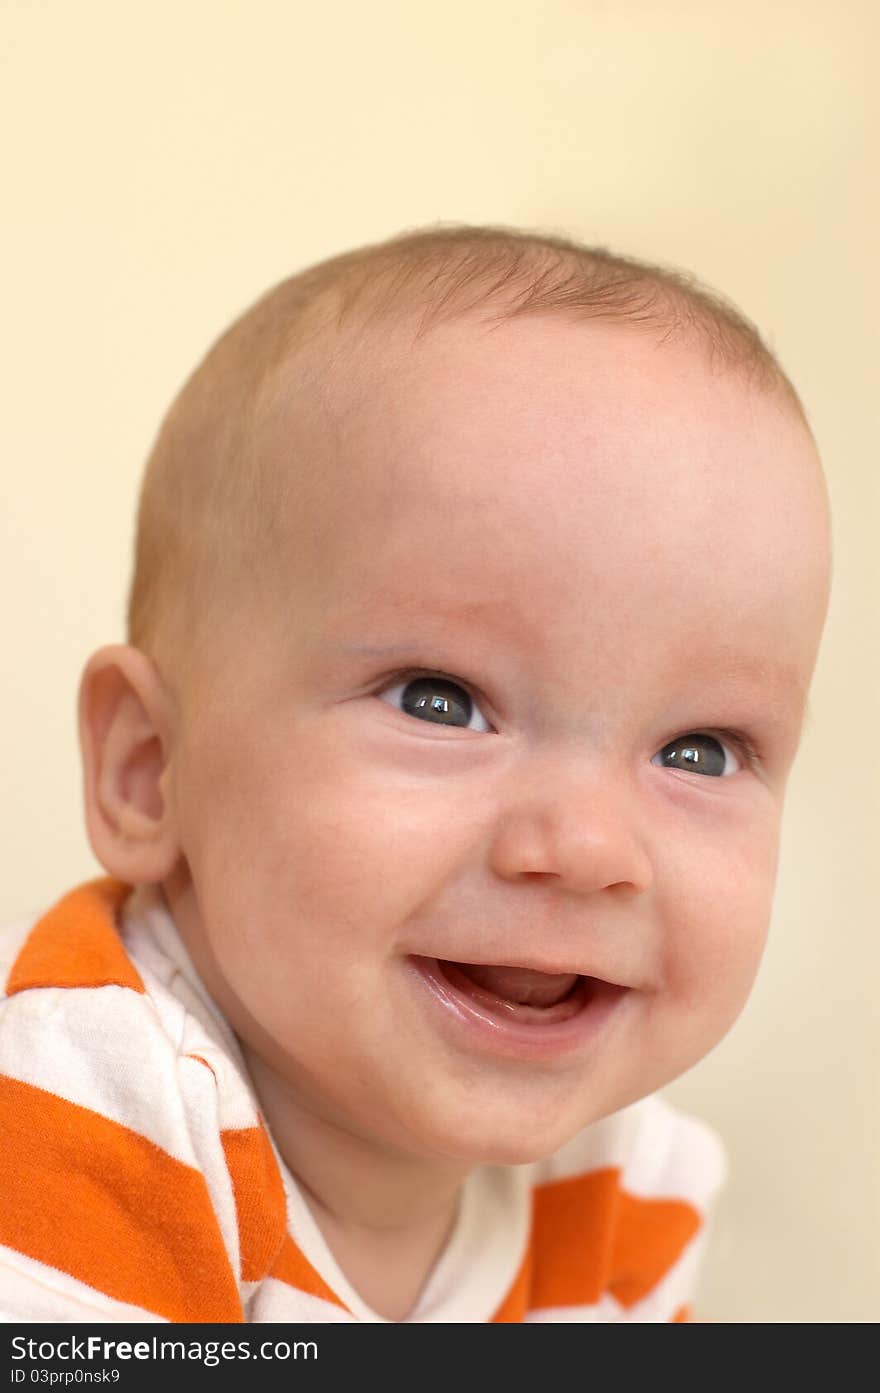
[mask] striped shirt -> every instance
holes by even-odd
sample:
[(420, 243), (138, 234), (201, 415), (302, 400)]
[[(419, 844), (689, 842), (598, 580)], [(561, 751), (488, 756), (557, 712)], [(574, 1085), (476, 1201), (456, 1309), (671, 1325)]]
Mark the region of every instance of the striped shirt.
[[(234, 1035), (206, 992), (183, 946), (160, 890), (102, 878), (75, 888), (44, 915), (0, 932), (0, 1319), (11, 1321), (278, 1322), (381, 1322), (343, 1275), (265, 1126)], [(710, 1209), (724, 1175), (723, 1153), (713, 1131), (651, 1096), (585, 1129), (551, 1158), (528, 1166), (479, 1166), (465, 1182), (455, 1227), (409, 1318), (410, 1322), (687, 1321)]]

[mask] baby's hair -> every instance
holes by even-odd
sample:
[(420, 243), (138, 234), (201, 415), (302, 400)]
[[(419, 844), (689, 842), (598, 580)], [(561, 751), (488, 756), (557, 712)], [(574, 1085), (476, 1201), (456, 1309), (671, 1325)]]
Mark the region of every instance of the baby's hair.
[(288, 486), (258, 448), (259, 426), (279, 377), (296, 377), (299, 391), (319, 390), (320, 376), (303, 361), (317, 349), (327, 363), (378, 324), (413, 322), (416, 341), (446, 321), (469, 316), (491, 326), (533, 314), (625, 325), (646, 334), (659, 333), (658, 344), (679, 340), (701, 349), (714, 370), (738, 373), (757, 390), (778, 393), (810, 429), (796, 390), (756, 328), (735, 306), (690, 274), (533, 230), (439, 223), (344, 253), (310, 266), (271, 289), (224, 333), (183, 387), (165, 419), (146, 467), (138, 514), (135, 565), (128, 606), (128, 642), (159, 658), (167, 646), (179, 658), (192, 647), (206, 610), (228, 586), (258, 571)]

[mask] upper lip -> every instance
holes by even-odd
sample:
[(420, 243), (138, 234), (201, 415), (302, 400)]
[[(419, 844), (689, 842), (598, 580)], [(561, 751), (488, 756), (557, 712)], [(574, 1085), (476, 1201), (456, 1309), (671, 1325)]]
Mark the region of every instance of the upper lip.
[[(554, 976), (564, 976), (573, 975), (591, 978), (617, 986), (627, 986), (611, 975), (582, 965), (561, 965), (557, 962), (538, 961), (530, 957), (507, 957), (497, 960), (442, 957), (438, 955), (432, 960), (440, 962), (447, 961), (460, 966), (492, 966), (521, 969), (539, 972)], [(413, 956), (430, 956), (414, 954)]]

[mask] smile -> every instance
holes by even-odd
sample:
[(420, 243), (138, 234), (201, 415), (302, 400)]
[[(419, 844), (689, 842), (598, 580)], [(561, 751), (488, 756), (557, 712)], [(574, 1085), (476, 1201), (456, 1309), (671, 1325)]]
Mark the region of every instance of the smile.
[(570, 973), (547, 973), (516, 967), (458, 963), (413, 955), (408, 961), (422, 985), (426, 987), (435, 1008), (442, 1012), (445, 1028), (485, 1051), (528, 1058), (567, 1054), (585, 1047), (602, 1033), (629, 989), (597, 978)]
[(456, 963), (438, 960), (438, 968), (453, 986), (490, 1010), (498, 1012), (511, 1019), (547, 1024), (567, 1019), (581, 1008), (584, 988), (589, 980), (574, 973), (560, 974), (506, 966)]

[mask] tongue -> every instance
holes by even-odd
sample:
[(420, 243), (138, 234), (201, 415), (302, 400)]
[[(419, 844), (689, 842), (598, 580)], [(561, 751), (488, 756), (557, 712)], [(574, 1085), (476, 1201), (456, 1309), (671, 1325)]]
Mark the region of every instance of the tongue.
[(566, 996), (578, 979), (577, 974), (550, 974), (524, 968), (488, 965), (459, 964), (454, 965), (479, 986), (505, 999), (534, 1007), (547, 1007), (556, 1004)]

